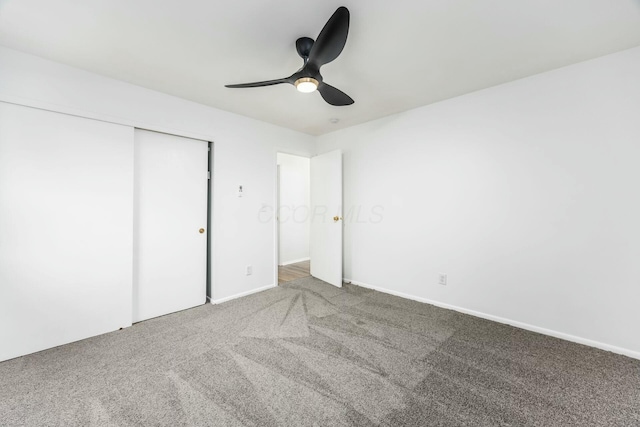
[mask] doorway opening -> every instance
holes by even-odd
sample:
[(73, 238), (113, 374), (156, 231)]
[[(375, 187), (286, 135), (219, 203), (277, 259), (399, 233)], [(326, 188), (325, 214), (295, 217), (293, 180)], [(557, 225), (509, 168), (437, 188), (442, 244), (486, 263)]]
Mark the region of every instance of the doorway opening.
[(277, 199), (276, 221), (277, 227), (276, 234), (277, 248), (276, 252), (278, 272), (278, 284), (310, 276), (310, 252), (310, 159), (305, 157), (283, 153), (277, 153)]

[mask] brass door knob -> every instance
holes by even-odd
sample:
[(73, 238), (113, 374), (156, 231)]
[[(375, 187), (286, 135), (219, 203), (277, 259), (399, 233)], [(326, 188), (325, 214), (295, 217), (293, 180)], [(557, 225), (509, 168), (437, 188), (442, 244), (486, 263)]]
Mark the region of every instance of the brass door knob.
[(200, 235), (201, 234), (205, 232), (205, 229), (204, 228), (200, 228), (199, 231)]
[(342, 219), (342, 218), (338, 216), (334, 216), (333, 218), (334, 222), (337, 222)]

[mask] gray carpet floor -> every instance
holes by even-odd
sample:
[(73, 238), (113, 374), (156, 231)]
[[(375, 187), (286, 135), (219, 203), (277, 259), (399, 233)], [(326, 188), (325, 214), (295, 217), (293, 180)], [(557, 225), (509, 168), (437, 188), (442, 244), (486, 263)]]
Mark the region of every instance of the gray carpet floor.
[(640, 361), (350, 285), (339, 289), (312, 278), (303, 278), (271, 290), (216, 306), (207, 305), (136, 324), (131, 328), (0, 363), (0, 426), (374, 426), (640, 426)]

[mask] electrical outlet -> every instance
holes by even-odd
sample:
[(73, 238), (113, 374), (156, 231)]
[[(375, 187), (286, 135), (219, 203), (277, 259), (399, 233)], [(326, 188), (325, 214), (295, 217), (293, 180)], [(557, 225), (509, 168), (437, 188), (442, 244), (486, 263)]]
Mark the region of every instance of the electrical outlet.
[(253, 271), (253, 269), (251, 265), (250, 265), (246, 267), (246, 275), (252, 275)]
[(442, 285), (447, 285), (447, 274), (441, 273), (439, 273), (439, 284)]

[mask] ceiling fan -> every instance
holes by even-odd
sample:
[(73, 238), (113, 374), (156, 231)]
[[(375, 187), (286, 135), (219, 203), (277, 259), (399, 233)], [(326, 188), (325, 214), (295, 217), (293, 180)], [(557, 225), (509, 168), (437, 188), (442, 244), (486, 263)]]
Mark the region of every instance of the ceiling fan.
[(298, 91), (308, 93), (317, 90), (326, 102), (335, 106), (341, 106), (353, 104), (354, 100), (338, 89), (325, 83), (320, 72), (320, 67), (336, 59), (344, 48), (348, 34), (350, 14), (346, 7), (339, 7), (330, 18), (323, 28), (315, 41), (308, 37), (302, 37), (296, 40), (296, 48), (299, 55), (304, 61), (303, 67), (289, 77), (273, 80), (250, 83), (225, 85), (229, 88), (244, 88), (268, 86), (286, 83), (293, 84)]

